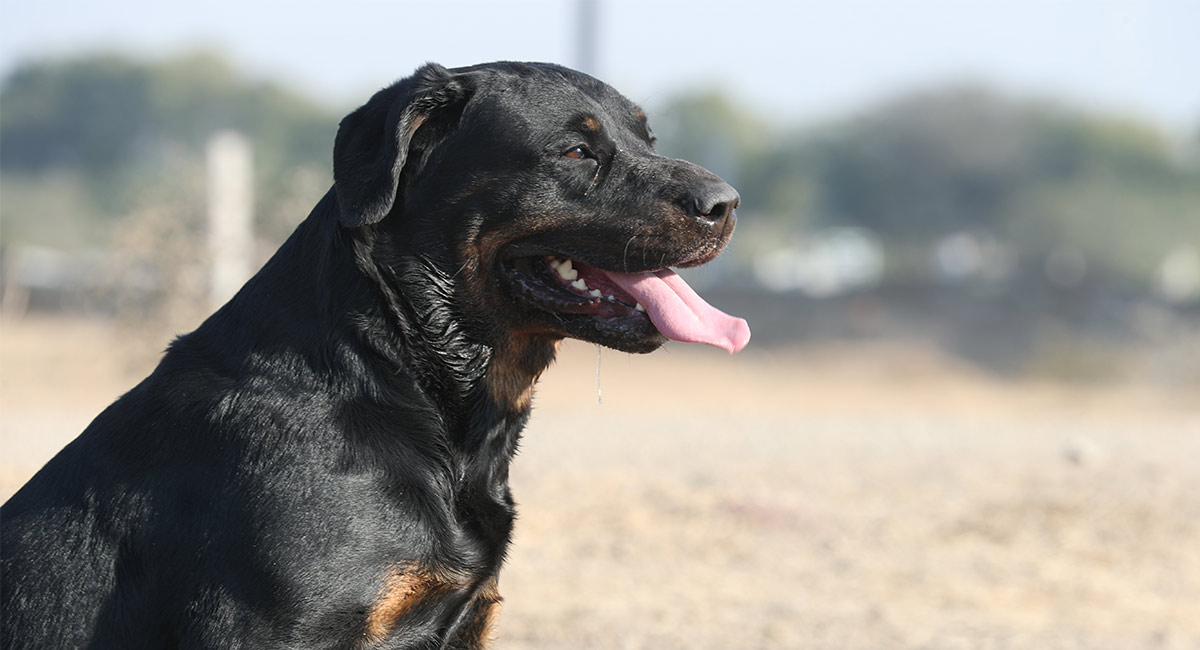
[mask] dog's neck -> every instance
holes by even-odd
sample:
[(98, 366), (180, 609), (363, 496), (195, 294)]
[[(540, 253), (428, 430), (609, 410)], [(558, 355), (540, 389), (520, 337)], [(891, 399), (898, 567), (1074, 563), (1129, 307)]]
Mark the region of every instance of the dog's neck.
[[(407, 385), (406, 393), (415, 386), (426, 403), (438, 412), (451, 446), (472, 454), (494, 436), (516, 437), (528, 416), (534, 382), (555, 357), (557, 338), (523, 335), (490, 342), (460, 326), (451, 306), (454, 298), (453, 278), (416, 255), (391, 255), (378, 243), (379, 232), (345, 230), (335, 222), (336, 201), (331, 191), (258, 274), (269, 283), (254, 279), (201, 329), (216, 336), (209, 339), (259, 340), (292, 346), (313, 365), (323, 365), (352, 354), (381, 382)], [(298, 335), (311, 332), (342, 333), (323, 340), (300, 341)], [(231, 337), (221, 330), (227, 326), (248, 334), (259, 329), (261, 336)], [(297, 258), (306, 260), (308, 273), (297, 276), (295, 263), (280, 263)], [(272, 286), (270, 295), (258, 290), (258, 286)], [(339, 373), (335, 366), (317, 372)], [(253, 295), (253, 309), (243, 298)], [(236, 356), (252, 353), (226, 350)], [(333, 344), (345, 349), (326, 349)]]
[[(386, 268), (375, 264), (369, 240), (340, 227), (328, 212), (336, 207), (328, 195), (258, 274), (234, 298), (194, 332), (174, 343), (172, 355), (203, 355), (213, 366), (243, 367), (253, 365), (264, 349), (273, 348), (272, 358), (287, 358), (292, 365), (283, 368), (311, 374), (310, 385), (332, 387), (347, 410), (360, 402), (378, 418), (395, 417), (393, 425), (377, 419), (373, 429), (444, 442), (413, 447), (430, 453), (433, 466), (446, 468), (457, 485), (455, 500), (461, 521), (479, 538), (489, 540), (487, 561), (498, 565), (511, 531), (512, 505), (508, 490), (508, 471), (529, 411), (534, 380), (554, 359), (556, 340), (522, 336), (498, 345), (479, 341), (451, 321), (448, 279), (418, 268), (418, 259), (393, 260)], [(383, 453), (375, 461), (386, 465), (394, 460)], [(368, 455), (375, 444), (362, 447)]]
[(456, 506), (462, 521), (478, 538), (487, 539), (488, 563), (498, 567), (510, 538), (514, 513), (508, 484), (509, 468), (531, 409), (534, 382), (553, 360), (560, 339), (533, 335), (504, 336), (500, 341), (484, 339), (489, 328), (465, 326), (453, 311), (454, 278), (427, 259), (413, 253), (399, 255), (371, 239), (374, 233), (360, 231), (353, 234), (354, 255), (362, 275), (377, 293), (383, 331), (362, 330), (361, 335), (380, 357), (394, 363), (398, 372), (410, 373), (441, 417), (451, 452), (457, 486)]
[[(534, 385), (542, 372), (553, 362), (561, 338), (541, 335), (498, 332), (489, 324), (471, 324), (453, 310), (457, 299), (455, 277), (424, 254), (431, 246), (391, 246), (384, 232), (364, 228), (349, 235), (358, 269), (379, 297), (381, 320), (387, 324), (382, 333), (364, 332), (378, 354), (413, 375), (429, 399), (442, 414), (451, 442), (467, 453), (510, 458), (530, 410)], [(503, 438), (503, 452), (493, 444)]]

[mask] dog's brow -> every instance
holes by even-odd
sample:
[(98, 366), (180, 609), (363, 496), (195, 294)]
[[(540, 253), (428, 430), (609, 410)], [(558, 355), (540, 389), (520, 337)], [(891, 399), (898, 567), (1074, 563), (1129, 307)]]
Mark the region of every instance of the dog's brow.
[(656, 142), (657, 138), (651, 129), (650, 129), (647, 116), (644, 110), (638, 107), (635, 112), (636, 123), (643, 129), (646, 140), (652, 144)]
[(580, 128), (589, 133), (598, 133), (601, 129), (601, 125), (598, 119), (592, 115), (584, 115), (580, 121)]

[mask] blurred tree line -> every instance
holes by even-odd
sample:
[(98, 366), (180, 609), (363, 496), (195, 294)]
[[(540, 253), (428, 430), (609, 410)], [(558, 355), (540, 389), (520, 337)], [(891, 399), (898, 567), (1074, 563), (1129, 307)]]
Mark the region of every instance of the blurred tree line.
[[(280, 240), (329, 187), (330, 148), (338, 120), (337, 112), (276, 83), (249, 79), (218, 54), (197, 52), (161, 61), (146, 61), (115, 54), (33, 62), (10, 73), (0, 89), (0, 169), (3, 173), (3, 201), (0, 206), (4, 243), (23, 241), (58, 247), (96, 244), (133, 213), (188, 202), (197, 213), (203, 212), (204, 146), (213, 132), (232, 128), (249, 137), (254, 149), (256, 212), (259, 229), (268, 239)], [(186, 227), (201, 227), (197, 216)]]
[[(702, 163), (733, 182), (743, 194), (743, 224), (769, 228), (773, 236), (738, 243), (744, 258), (822, 227), (847, 226), (868, 231), (886, 250), (886, 283), (917, 284), (939, 280), (930, 256), (939, 246), (953, 258), (955, 241), (972, 251), (976, 273), (965, 273), (955, 282), (1041, 285), (1081, 275), (1115, 290), (1144, 291), (1154, 283), (1165, 257), (1182, 246), (1200, 249), (1200, 131), (1188, 142), (1173, 139), (1153, 125), (1121, 116), (1093, 114), (1045, 101), (1011, 99), (977, 87), (953, 86), (899, 97), (836, 120), (804, 126), (772, 123), (721, 92), (695, 92), (670, 99), (652, 118), (664, 153)], [(322, 105), (276, 83), (247, 78), (219, 55), (195, 53), (160, 61), (143, 61), (114, 54), (30, 63), (10, 74), (0, 91), (0, 168), (3, 172), (0, 243), (28, 242), (65, 247), (101, 241), (133, 214), (183, 202), (194, 206), (179, 221), (199, 228), (194, 212), (202, 209), (203, 145), (212, 132), (230, 127), (246, 134), (255, 146), (256, 214), (261, 238), (278, 243), (330, 185), (330, 149), (341, 110)]]
[(899, 97), (837, 120), (788, 130), (769, 124), (723, 94), (710, 92), (675, 97), (656, 122), (666, 153), (695, 160), (734, 181), (743, 195), (742, 213), (783, 225), (777, 231), (797, 233), (832, 226), (856, 226), (878, 237), (887, 253), (887, 283), (931, 282), (930, 249), (943, 241), (967, 238), (985, 259), (989, 249), (1003, 251), (1004, 260), (990, 260), (997, 273), (977, 272), (974, 282), (999, 281), (1027, 286), (1053, 282), (1056, 253), (1060, 263), (1086, 265), (1085, 276), (1112, 289), (1145, 290), (1155, 279), (1170, 251), (1200, 249), (1200, 129), (1190, 138), (1172, 138), (1153, 125), (1130, 117), (1092, 114), (1047, 101), (1010, 99), (981, 87), (951, 86)]

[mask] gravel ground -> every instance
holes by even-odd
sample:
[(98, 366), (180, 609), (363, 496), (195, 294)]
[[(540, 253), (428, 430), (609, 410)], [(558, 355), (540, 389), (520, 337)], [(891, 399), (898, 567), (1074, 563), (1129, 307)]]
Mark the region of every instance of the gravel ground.
[[(883, 345), (780, 351), (749, 350), (735, 357), (681, 345), (642, 358), (604, 351), (578, 344), (570, 344), (542, 380), (512, 479), (521, 514), (501, 589), (506, 601), (497, 632), (497, 649), (843, 648), (848, 649), (1200, 649), (1200, 397), (1192, 390), (1132, 386), (1076, 387), (1000, 382), (927, 351)], [(29, 320), (0, 322), (0, 497), (5, 498), (102, 408), (146, 371), (146, 355), (129, 353), (130, 337), (95, 323)]]

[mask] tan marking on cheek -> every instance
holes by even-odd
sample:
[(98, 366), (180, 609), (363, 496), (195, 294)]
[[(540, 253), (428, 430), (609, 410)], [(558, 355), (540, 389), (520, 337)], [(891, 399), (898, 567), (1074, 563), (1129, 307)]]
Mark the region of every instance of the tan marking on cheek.
[(495, 601), (484, 605), (473, 626), (473, 630), (476, 644), (479, 648), (485, 648), (493, 642), (495, 637), (494, 633), (496, 622), (499, 617), (502, 606), (500, 601)]
[(494, 641), (494, 630), (501, 608), (502, 599), (499, 594), (496, 583), (495, 578), (491, 578), (481, 586), (474, 598), (471, 606), (474, 610), (470, 618), (456, 632), (452, 647), (462, 648), (466, 650), (474, 650), (486, 648)]
[(507, 341), (495, 349), (485, 379), (485, 386), (491, 399), (502, 408), (513, 413), (530, 408), (535, 383), (541, 373), (554, 359), (562, 337), (522, 328), (526, 323), (512, 322), (512, 305), (505, 302), (495, 289), (496, 284), (505, 280), (495, 277), (497, 257), (508, 243), (554, 226), (555, 222), (552, 217), (522, 219), (519, 224), (512, 224), (465, 239), (459, 247), (460, 256), (465, 261), (456, 281), (464, 283), (465, 291), (476, 309), (487, 310), (491, 318), (502, 318), (510, 329)]
[(495, 349), (485, 380), (487, 389), (492, 400), (512, 413), (523, 411), (531, 406), (533, 392), (537, 380), (554, 359), (561, 338), (532, 335), (514, 335), (505, 346)]
[(402, 565), (389, 570), (376, 600), (367, 612), (363, 641), (368, 647), (380, 642), (390, 634), (401, 620), (426, 600), (438, 597), (461, 585), (463, 580), (450, 575), (444, 575), (424, 567), (408, 565)]
[(531, 406), (533, 391), (538, 375), (531, 375), (521, 370), (519, 358), (505, 350), (498, 350), (494, 356), (486, 377), (487, 386), (491, 399), (511, 412), (523, 411)]

